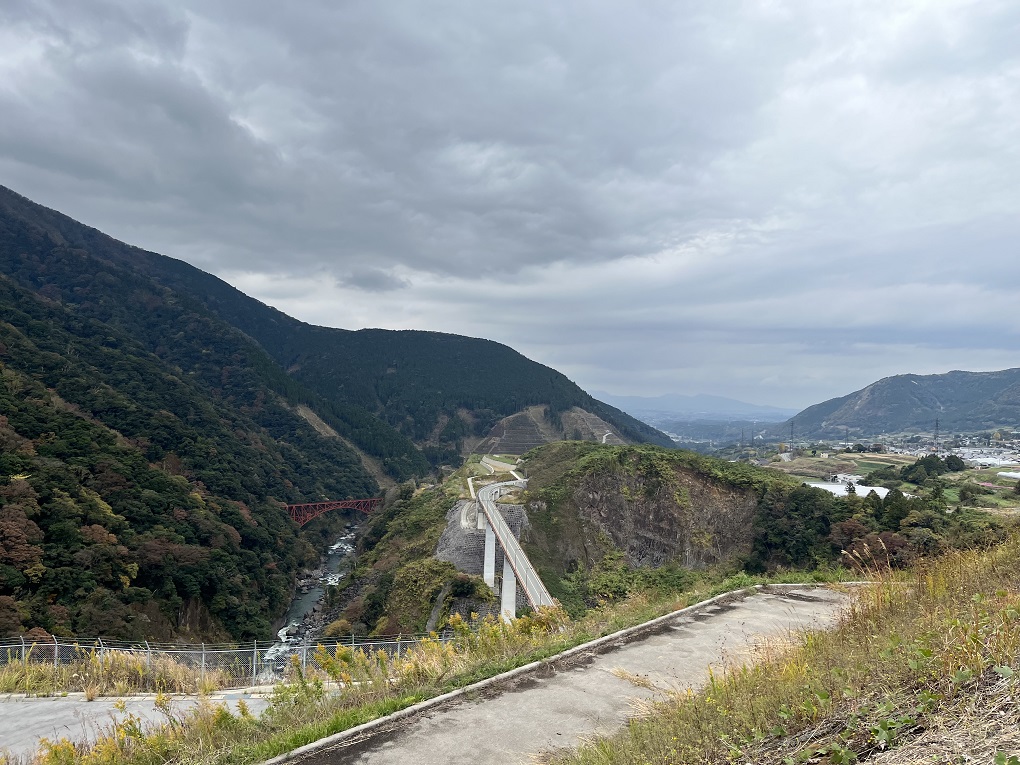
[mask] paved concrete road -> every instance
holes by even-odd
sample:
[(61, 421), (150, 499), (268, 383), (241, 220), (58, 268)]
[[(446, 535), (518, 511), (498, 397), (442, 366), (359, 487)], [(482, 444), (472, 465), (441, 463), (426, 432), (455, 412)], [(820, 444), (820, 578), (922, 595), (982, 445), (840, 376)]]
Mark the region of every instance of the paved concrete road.
[[(155, 708), (153, 696), (141, 696), (127, 697), (123, 700), (126, 707), (124, 712), (116, 710), (116, 698), (99, 698), (90, 702), (85, 701), (82, 694), (74, 694), (66, 697), (38, 698), (27, 698), (20, 696), (0, 696), (0, 751), (6, 750), (15, 756), (25, 756), (37, 750), (40, 739), (44, 737), (54, 741), (64, 737), (74, 741), (95, 740), (98, 732), (110, 728), (114, 717), (124, 720), (129, 712), (149, 723), (165, 721), (165, 716)], [(227, 691), (209, 697), (215, 703), (226, 702), (234, 712), (238, 700), (243, 698), (253, 713), (258, 715), (266, 706), (266, 700), (258, 695)], [(172, 697), (172, 710), (181, 711), (197, 702), (193, 697)]]
[[(604, 653), (583, 655), (563, 666), (552, 665), (541, 676), (533, 674), (516, 679), (511, 687), (490, 691), (428, 711), (416, 718), (401, 720), (366, 737), (302, 757), (301, 765), (336, 765), (342, 763), (380, 765), (414, 763), (418, 765), (466, 765), (533, 762), (534, 756), (557, 748), (577, 746), (584, 738), (617, 730), (634, 711), (634, 700), (652, 698), (656, 692), (640, 686), (646, 681), (661, 689), (680, 689), (699, 686), (707, 680), (708, 667), (750, 658), (753, 647), (764, 638), (781, 638), (793, 630), (830, 627), (847, 601), (845, 596), (823, 588), (805, 588), (761, 593), (670, 620), (653, 634), (615, 647)], [(640, 685), (627, 678), (641, 678)]]

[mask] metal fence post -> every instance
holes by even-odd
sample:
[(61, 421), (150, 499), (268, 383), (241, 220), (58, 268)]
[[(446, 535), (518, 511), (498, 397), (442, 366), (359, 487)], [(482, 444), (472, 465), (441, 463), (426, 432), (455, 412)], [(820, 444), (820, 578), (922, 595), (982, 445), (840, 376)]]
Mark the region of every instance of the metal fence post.
[(21, 662), (27, 666), (27, 661), (26, 646), (25, 641), (23, 636), (19, 636), (21, 644)]
[(399, 659), (401, 656), (401, 649), (402, 633), (398, 635), (397, 641), (396, 656)]
[(304, 637), (302, 641), (301, 650), (301, 666), (303, 674), (306, 670), (307, 658), (307, 637)]
[(97, 637), (97, 641), (99, 645), (99, 660), (100, 670), (104, 669), (104, 659), (105, 647), (102, 641), (101, 637)]
[(252, 686), (256, 685), (257, 681), (256, 667), (257, 665), (257, 638), (253, 643), (252, 668)]
[(200, 674), (201, 680), (204, 684), (205, 676), (206, 652), (204, 641), (201, 645), (202, 654), (201, 652), (201, 670)]
[(53, 636), (54, 646), (54, 658), (53, 663), (54, 673), (57, 669), (59, 649), (56, 636)]
[(145, 642), (146, 646), (146, 667), (147, 671), (151, 670), (151, 647), (149, 643), (146, 638)]

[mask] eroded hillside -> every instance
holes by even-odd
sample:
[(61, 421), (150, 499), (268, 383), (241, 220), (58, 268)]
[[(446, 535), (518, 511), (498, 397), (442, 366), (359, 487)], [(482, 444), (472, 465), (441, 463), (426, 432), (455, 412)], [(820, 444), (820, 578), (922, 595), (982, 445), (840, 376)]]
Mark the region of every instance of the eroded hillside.
[(704, 458), (688, 452), (567, 442), (546, 446), (529, 454), (526, 463), (529, 472), (528, 515), (531, 525), (524, 538), (526, 548), (555, 590), (556, 582), (580, 568), (594, 567), (608, 554), (620, 552), (630, 567), (658, 567), (670, 564), (696, 569), (751, 556), (756, 518), (762, 496), (770, 490), (780, 493), (796, 488), (797, 483), (769, 471)]

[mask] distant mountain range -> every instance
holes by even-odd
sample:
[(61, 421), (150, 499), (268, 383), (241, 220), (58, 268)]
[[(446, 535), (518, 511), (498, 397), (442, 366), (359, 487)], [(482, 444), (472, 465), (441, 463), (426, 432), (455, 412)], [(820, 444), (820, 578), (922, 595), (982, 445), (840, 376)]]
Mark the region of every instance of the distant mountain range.
[(798, 410), (764, 405), (758, 405), (719, 396), (667, 394), (654, 397), (620, 396), (600, 391), (593, 391), (592, 396), (647, 422), (657, 423), (671, 421), (718, 420), (755, 420), (763, 422), (775, 422), (782, 421), (797, 413)]
[(942, 432), (975, 432), (999, 428), (1020, 426), (1020, 368), (988, 372), (952, 371), (944, 374), (924, 375), (905, 374), (884, 378), (856, 392), (811, 406), (796, 415), (774, 431), (785, 436), (792, 420), (796, 437), (804, 438), (849, 436), (863, 438), (876, 435), (916, 431), (933, 432), (937, 418)]

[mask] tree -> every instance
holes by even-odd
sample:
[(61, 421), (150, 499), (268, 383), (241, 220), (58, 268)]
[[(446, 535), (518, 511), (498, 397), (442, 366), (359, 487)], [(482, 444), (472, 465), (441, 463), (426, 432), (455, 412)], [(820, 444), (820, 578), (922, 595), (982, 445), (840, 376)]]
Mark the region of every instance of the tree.
[(929, 507), (934, 510), (944, 511), (947, 507), (947, 503), (944, 492), (944, 484), (942, 479), (932, 479), (928, 496), (926, 500)]
[(887, 530), (898, 530), (902, 521), (910, 513), (910, 502), (900, 490), (893, 489), (884, 498), (881, 518), (878, 519), (881, 526)]
[(969, 483), (963, 483), (959, 489), (959, 498), (962, 503), (969, 504), (978, 496), (979, 492), (977, 491), (978, 487)]
[(966, 469), (966, 465), (962, 458), (956, 455), (948, 455), (945, 459), (945, 463), (946, 467), (949, 472), (959, 472)]

